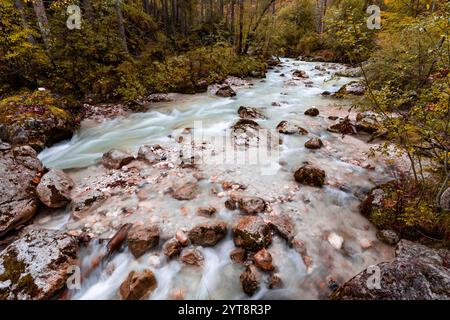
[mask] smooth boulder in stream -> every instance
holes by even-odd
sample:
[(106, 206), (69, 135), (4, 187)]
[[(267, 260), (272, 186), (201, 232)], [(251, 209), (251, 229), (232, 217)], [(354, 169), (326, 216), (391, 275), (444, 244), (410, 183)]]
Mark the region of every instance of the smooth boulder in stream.
[(295, 172), (294, 176), (296, 181), (302, 184), (310, 186), (318, 187), (322, 187), (325, 181), (325, 171), (319, 168), (315, 167), (311, 165), (306, 165), (301, 167)]

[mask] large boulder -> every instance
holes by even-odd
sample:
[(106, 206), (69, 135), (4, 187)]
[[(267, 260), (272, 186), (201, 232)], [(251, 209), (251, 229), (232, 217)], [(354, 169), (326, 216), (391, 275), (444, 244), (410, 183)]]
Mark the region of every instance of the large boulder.
[(134, 157), (130, 154), (124, 151), (117, 149), (113, 149), (103, 154), (102, 159), (102, 163), (105, 168), (110, 169), (119, 169), (123, 166), (127, 165), (128, 164), (134, 160)]
[(37, 157), (37, 153), (29, 146), (23, 146), (12, 149), (7, 143), (0, 143), (0, 174), (1, 178), (0, 183), (0, 237), (9, 231), (20, 226), (31, 219), (35, 213), (38, 207), (39, 201), (35, 188), (43, 171), (43, 166)]
[(0, 101), (0, 139), (9, 143), (15, 146), (22, 145), (31, 145), (35, 150), (40, 151), (45, 147), (53, 144), (59, 141), (70, 138), (77, 126), (78, 122), (68, 109), (69, 102), (60, 97), (53, 96), (47, 91), (34, 91), (36, 92), (21, 94), (7, 98)]
[(216, 93), (217, 96), (222, 97), (231, 97), (236, 96), (236, 92), (228, 85), (224, 85), (218, 89)]
[(138, 258), (144, 254), (149, 250), (155, 247), (159, 244), (160, 234), (159, 227), (155, 225), (146, 226), (142, 225), (135, 225), (129, 230), (127, 237), (127, 241), (128, 247), (132, 254), (137, 258)]
[(58, 208), (66, 206), (71, 200), (71, 191), (74, 187), (74, 183), (72, 179), (66, 174), (62, 170), (56, 169), (52, 169), (45, 174), (42, 178), (36, 189), (38, 196), (42, 203), (51, 208)]
[(33, 230), (11, 244), (0, 253), (0, 300), (31, 300), (50, 299), (60, 290), (65, 286), (67, 280), (71, 274), (70, 266), (76, 265), (78, 243), (76, 239), (68, 235), (48, 230)]
[(311, 165), (304, 165), (297, 170), (294, 175), (296, 181), (302, 184), (312, 186), (318, 187), (322, 187), (325, 181), (325, 171), (319, 168), (315, 167)]
[(290, 122), (283, 120), (277, 125), (276, 129), (279, 133), (286, 134), (290, 134), (288, 135), (295, 134), (304, 135), (308, 134), (308, 131), (305, 129), (291, 122)]
[(213, 246), (215, 245), (226, 236), (227, 232), (227, 223), (220, 221), (215, 222), (210, 222), (198, 225), (193, 228), (188, 232), (188, 236), (191, 242), (194, 244), (202, 246)]
[(257, 216), (243, 216), (233, 228), (233, 240), (236, 246), (243, 248), (250, 251), (257, 251), (270, 245), (272, 241), (272, 237), (270, 228), (268, 224), (261, 218)]
[[(363, 271), (348, 281), (331, 295), (333, 299), (357, 300), (379, 300), (383, 299), (396, 300), (450, 300), (450, 250), (440, 249), (431, 249), (423, 245), (415, 243), (405, 240), (401, 240), (398, 244), (396, 250), (396, 256), (394, 260), (389, 262), (383, 262), (374, 267)], [(375, 268), (379, 268), (380, 273), (379, 286), (377, 285)]]
[(239, 117), (243, 119), (266, 119), (266, 117), (262, 112), (255, 108), (251, 107), (240, 106), (238, 110)]
[(148, 269), (145, 269), (139, 272), (131, 271), (127, 277), (124, 281), (120, 286), (119, 292), (122, 300), (141, 300), (145, 299), (156, 289), (157, 285), (157, 281), (152, 271)]

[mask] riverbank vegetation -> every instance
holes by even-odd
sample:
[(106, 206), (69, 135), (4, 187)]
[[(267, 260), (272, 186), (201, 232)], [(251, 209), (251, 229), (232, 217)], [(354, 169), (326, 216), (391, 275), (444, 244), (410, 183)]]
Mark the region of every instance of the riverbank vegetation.
[[(412, 169), (391, 188), (385, 202), (386, 208), (369, 217), (379, 228), (393, 228), (400, 232), (415, 230), (426, 237), (450, 241), (449, 199), (445, 197), (449, 185), (450, 111), (450, 46), (449, 33), (450, 5), (444, 1), (424, 0), (398, 1), (328, 0), (183, 0), (86, 0), (75, 2), (81, 6), (81, 29), (68, 28), (67, 6), (75, 3), (67, 0), (44, 1), (40, 0), (0, 0), (0, 92), (2, 117), (10, 119), (11, 101), (21, 101), (22, 98), (8, 98), (12, 95), (34, 96), (33, 91), (43, 87), (55, 94), (82, 102), (117, 101), (132, 101), (153, 93), (168, 92), (195, 93), (205, 91), (209, 84), (219, 83), (230, 75), (239, 77), (262, 76), (268, 66), (267, 59), (273, 55), (296, 57), (301, 56), (306, 59), (349, 63), (362, 69), (363, 79), (367, 88), (364, 98), (358, 101), (358, 107), (375, 112), (380, 134), (386, 141), (375, 152), (392, 152), (392, 144), (398, 154), (406, 154)], [(373, 12), (366, 10), (372, 4), (381, 8), (381, 28), (368, 28), (367, 21)], [(27, 106), (27, 112), (37, 112), (33, 106)]]

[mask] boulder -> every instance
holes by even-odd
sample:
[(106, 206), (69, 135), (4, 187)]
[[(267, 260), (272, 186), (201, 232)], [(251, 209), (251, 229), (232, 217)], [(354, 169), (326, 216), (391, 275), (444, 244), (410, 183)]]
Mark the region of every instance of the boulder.
[(196, 226), (188, 232), (188, 236), (191, 242), (194, 244), (202, 246), (213, 246), (215, 245), (226, 236), (227, 232), (227, 223), (220, 221), (215, 222), (210, 222), (202, 224)]
[(238, 193), (231, 193), (228, 205), (226, 203), (227, 208), (239, 208), (243, 213), (248, 214), (255, 214), (266, 211), (267, 204), (265, 200), (259, 197), (242, 195)]
[(301, 78), (309, 78), (305, 71), (301, 70), (294, 70), (292, 74), (294, 77)]
[(123, 166), (127, 165), (128, 164), (134, 160), (134, 157), (130, 154), (124, 151), (116, 149), (113, 149), (103, 154), (102, 159), (102, 163), (105, 168), (110, 169), (119, 169)]
[(38, 196), (42, 203), (51, 208), (58, 208), (66, 206), (71, 200), (70, 193), (74, 186), (73, 180), (66, 174), (62, 170), (56, 169), (52, 169), (45, 174), (41, 179), (36, 189)]
[(301, 167), (295, 172), (294, 176), (296, 181), (302, 184), (312, 186), (318, 187), (322, 187), (325, 181), (325, 171), (319, 168), (310, 165), (306, 165)]
[(385, 243), (390, 245), (394, 245), (398, 243), (400, 240), (400, 238), (398, 234), (394, 231), (392, 230), (386, 229), (384, 230), (379, 230), (376, 235), (379, 240)]
[(175, 238), (171, 238), (164, 243), (163, 248), (163, 253), (169, 258), (171, 258), (180, 254), (182, 247), (179, 241)]
[(265, 220), (273, 230), (276, 233), (290, 243), (294, 239), (295, 235), (295, 230), (294, 223), (290, 217), (288, 215), (284, 214), (281, 214), (277, 215), (273, 215), (265, 217)]
[(333, 96), (337, 98), (345, 98), (349, 96), (363, 96), (365, 92), (366, 88), (365, 84), (361, 81), (352, 81), (347, 84), (343, 85)]
[(266, 119), (266, 117), (262, 112), (255, 108), (251, 107), (240, 106), (238, 110), (239, 117), (243, 119)]
[(254, 265), (249, 265), (245, 269), (240, 276), (241, 285), (243, 290), (248, 296), (252, 296), (260, 287), (260, 284), (262, 275)]
[(320, 149), (323, 145), (323, 143), (321, 139), (317, 137), (314, 137), (305, 142), (305, 147), (309, 149)]
[(200, 190), (197, 183), (195, 182), (188, 182), (186, 183), (181, 185), (177, 187), (175, 187), (172, 193), (172, 197), (176, 199), (181, 201), (184, 200), (191, 200), (193, 199), (199, 194)]
[(184, 231), (178, 230), (175, 237), (178, 242), (184, 247), (188, 245), (189, 243), (189, 239), (187, 235)]
[(279, 133), (286, 134), (295, 134), (304, 135), (308, 134), (308, 131), (305, 129), (297, 125), (287, 121), (283, 120), (278, 124), (276, 128)]
[(358, 131), (366, 132), (367, 133), (372, 134), (376, 132), (380, 129), (379, 120), (375, 114), (371, 112), (365, 112), (361, 113), (358, 113), (356, 117), (356, 122), (355, 126)]
[(128, 233), (127, 238), (127, 244), (129, 249), (134, 256), (138, 258), (145, 254), (149, 250), (155, 247), (159, 244), (160, 234), (159, 227), (155, 225), (148, 226), (138, 225), (134, 225)]
[(233, 262), (238, 263), (243, 263), (245, 260), (246, 256), (246, 252), (244, 249), (240, 248), (235, 248), (230, 254), (230, 258)]
[(272, 56), (268, 58), (267, 61), (268, 66), (269, 66), (273, 67), (281, 64), (281, 62), (279, 58), (275, 56)]
[(236, 96), (236, 92), (228, 85), (223, 85), (217, 90), (216, 95), (220, 97), (231, 97)]
[(259, 140), (259, 131), (261, 128), (258, 123), (250, 119), (240, 119), (231, 127), (232, 131), (232, 137), (236, 145), (243, 146), (256, 145)]
[(76, 265), (78, 243), (75, 238), (65, 234), (54, 231), (41, 229), (31, 231), (12, 243), (0, 253), (0, 300), (36, 300), (51, 299), (59, 291), (66, 286), (66, 282), (70, 275), (70, 266)]
[(266, 271), (270, 271), (274, 269), (274, 267), (272, 263), (272, 257), (270, 253), (267, 249), (264, 248), (260, 250), (252, 257), (256, 266), (262, 270)]
[(442, 249), (431, 249), (423, 245), (415, 243), (405, 240), (401, 240), (397, 245), (395, 258), (392, 261), (379, 263), (375, 268), (379, 268), (380, 281), (378, 287), (374, 277), (375, 275), (373, 266), (368, 269), (363, 271), (348, 281), (332, 294), (332, 299), (355, 300), (450, 300), (450, 250)]
[(137, 158), (139, 160), (144, 161), (151, 165), (157, 163), (166, 159), (166, 156), (163, 149), (160, 145), (144, 145), (139, 148)]
[(357, 132), (356, 126), (351, 121), (351, 120), (347, 117), (328, 127), (327, 130), (330, 132), (337, 133), (345, 135), (346, 134), (356, 134)]
[(145, 299), (156, 289), (157, 285), (157, 281), (152, 271), (148, 269), (145, 269), (139, 272), (133, 271), (130, 272), (127, 277), (124, 281), (120, 286), (119, 292), (122, 300), (141, 300)]
[(315, 117), (319, 115), (319, 110), (317, 108), (313, 107), (308, 109), (303, 113), (306, 115), (310, 116)]
[(267, 283), (269, 289), (278, 289), (283, 287), (283, 282), (280, 276), (276, 273), (272, 273), (269, 277)]
[(201, 216), (210, 217), (214, 215), (217, 211), (218, 210), (214, 207), (211, 206), (207, 207), (201, 207), (197, 209), (197, 214)]
[(233, 228), (233, 240), (236, 246), (243, 248), (250, 251), (257, 251), (270, 245), (272, 241), (272, 237), (269, 225), (265, 223), (263, 219), (257, 216), (243, 216)]
[(187, 249), (183, 250), (181, 254), (180, 259), (183, 263), (190, 265), (198, 266), (202, 266), (204, 261), (204, 258), (202, 253), (197, 249), (191, 248), (193, 249)]
[(38, 207), (39, 201), (35, 188), (43, 172), (43, 166), (37, 157), (37, 153), (29, 146), (18, 147), (13, 149), (6, 143), (2, 143), (0, 153), (0, 174), (1, 178), (0, 183), (0, 237), (11, 230), (19, 227), (31, 219), (34, 215)]

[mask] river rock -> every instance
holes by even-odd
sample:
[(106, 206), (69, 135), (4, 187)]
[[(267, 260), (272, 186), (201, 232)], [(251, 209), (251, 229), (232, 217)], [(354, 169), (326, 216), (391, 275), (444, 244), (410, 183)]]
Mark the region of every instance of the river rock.
[(269, 225), (265, 223), (263, 219), (257, 216), (243, 216), (233, 228), (233, 240), (236, 246), (252, 251), (257, 251), (270, 245), (272, 241), (272, 237)]
[(279, 133), (286, 134), (295, 134), (304, 135), (308, 134), (308, 131), (305, 129), (297, 125), (287, 121), (283, 120), (278, 124), (276, 128)]
[(188, 245), (189, 243), (189, 239), (187, 235), (184, 231), (178, 230), (175, 237), (178, 242), (184, 247)]
[(290, 243), (294, 239), (295, 235), (295, 229), (293, 220), (287, 215), (285, 214), (280, 214), (278, 215), (272, 215), (265, 218), (265, 220), (273, 230), (276, 233)]
[(308, 109), (303, 113), (306, 115), (310, 116), (315, 117), (319, 115), (319, 110), (317, 108), (313, 107)]
[(267, 249), (264, 248), (260, 250), (252, 257), (256, 266), (262, 270), (266, 271), (270, 271), (274, 269), (274, 267), (272, 263), (272, 257), (270, 253)]
[(159, 227), (155, 225), (148, 226), (138, 225), (134, 225), (128, 233), (127, 237), (127, 241), (128, 247), (132, 254), (137, 258), (141, 257), (143, 255), (149, 250), (155, 247), (159, 244), (160, 234)]
[(220, 97), (231, 97), (236, 96), (236, 92), (228, 85), (223, 85), (217, 90), (216, 95)]
[(374, 274), (373, 268), (363, 271), (348, 281), (331, 295), (333, 299), (356, 300), (428, 300), (450, 300), (450, 250), (442, 249), (431, 249), (423, 245), (405, 240), (401, 240), (397, 246), (395, 259), (389, 262), (383, 262), (377, 265), (380, 270), (380, 287), (369, 288), (368, 284), (375, 284), (373, 280)]
[(294, 77), (303, 78), (309, 78), (306, 73), (305, 71), (301, 70), (294, 70), (292, 74)]
[(156, 289), (157, 285), (157, 281), (152, 271), (148, 269), (145, 269), (139, 272), (133, 271), (130, 272), (127, 277), (124, 281), (120, 286), (119, 292), (122, 300), (140, 300), (145, 299)]
[(321, 139), (317, 137), (314, 137), (305, 142), (305, 147), (309, 149), (320, 149), (323, 145), (323, 143)]
[(235, 248), (230, 254), (230, 258), (233, 262), (238, 263), (243, 263), (245, 260), (246, 256), (246, 252), (244, 249), (240, 248)]
[(175, 238), (171, 238), (164, 243), (163, 248), (163, 253), (169, 258), (171, 258), (180, 254), (182, 247), (179, 241)]
[(275, 273), (272, 273), (269, 277), (267, 283), (269, 289), (278, 289), (283, 287), (283, 282), (279, 274)]
[(227, 208), (239, 208), (243, 213), (248, 214), (255, 214), (266, 211), (267, 204), (265, 200), (259, 197), (242, 195), (235, 192), (230, 194), (230, 199), (228, 200), (235, 204), (229, 204), (231, 203), (226, 204)]
[(357, 131), (356, 126), (351, 121), (348, 117), (347, 117), (328, 127), (327, 130), (330, 132), (337, 133), (345, 135), (346, 134), (355, 134)]
[(371, 134), (375, 133), (376, 132), (380, 129), (379, 120), (376, 115), (375, 113), (369, 112), (365, 112), (361, 113), (356, 114), (356, 125), (355, 125), (357, 130)]
[(124, 151), (117, 149), (113, 149), (103, 154), (102, 159), (102, 163), (105, 168), (110, 169), (119, 169), (123, 166), (127, 165), (128, 164), (134, 160), (134, 157), (130, 154)]
[(200, 266), (203, 265), (204, 259), (203, 254), (197, 249), (193, 248), (191, 249), (187, 249), (183, 250), (181, 254), (180, 259), (183, 263), (190, 265)]
[(343, 237), (334, 232), (332, 232), (328, 235), (327, 239), (331, 246), (337, 250), (339, 250), (342, 248), (344, 241)]
[(227, 223), (220, 221), (215, 222), (210, 222), (198, 225), (192, 229), (188, 232), (188, 236), (191, 242), (194, 244), (202, 246), (213, 246), (215, 245), (226, 236), (227, 232)]
[(199, 194), (200, 190), (197, 183), (195, 182), (189, 182), (177, 187), (173, 190), (172, 196), (176, 199), (181, 201), (182, 200), (191, 200), (193, 199)]
[(241, 285), (243, 290), (248, 296), (252, 296), (260, 287), (260, 284), (262, 275), (254, 265), (249, 265), (240, 276)]
[(325, 179), (325, 171), (319, 168), (315, 167), (311, 165), (306, 165), (301, 167), (295, 172), (294, 176), (296, 181), (302, 184), (312, 186), (318, 187), (322, 187), (324, 183)]
[(144, 145), (139, 148), (137, 158), (139, 160), (144, 161), (151, 165), (159, 162), (165, 160), (166, 156), (164, 155), (164, 151), (162, 147), (159, 145)]
[(259, 131), (261, 128), (258, 123), (250, 119), (240, 119), (231, 127), (232, 131), (232, 135), (235, 144), (241, 146), (245, 146), (254, 145), (258, 143), (259, 139)]
[(2, 236), (11, 230), (20, 226), (31, 219), (34, 215), (37, 209), (39, 202), (35, 189), (36, 184), (39, 182), (39, 178), (43, 172), (43, 166), (37, 157), (37, 153), (29, 146), (17, 147), (13, 149), (7, 143), (2, 143), (0, 154), (0, 174), (1, 178), (0, 183), (0, 236)]
[(56, 169), (52, 169), (42, 177), (40, 182), (36, 189), (38, 195), (42, 203), (51, 208), (59, 208), (64, 206), (68, 204), (71, 200), (70, 193), (74, 186), (73, 180), (66, 174), (62, 170)]
[(240, 106), (238, 110), (239, 117), (243, 119), (266, 119), (266, 116), (261, 113), (258, 109), (251, 107)]
[(398, 234), (394, 231), (389, 229), (384, 229), (386, 230), (379, 230), (376, 235), (379, 240), (385, 243), (390, 245), (394, 245), (398, 243), (400, 240), (400, 238)]
[(342, 86), (333, 96), (337, 98), (344, 98), (348, 96), (360, 96), (364, 95), (366, 88), (366, 87), (363, 81), (352, 81)]
[(274, 56), (272, 56), (267, 59), (267, 65), (271, 67), (277, 66), (281, 64), (281, 62), (279, 58)]
[(210, 217), (214, 215), (217, 211), (218, 210), (214, 207), (211, 206), (207, 207), (201, 207), (197, 209), (197, 214), (201, 216)]
[(65, 287), (67, 279), (70, 275), (69, 266), (76, 265), (77, 251), (77, 241), (74, 237), (54, 231), (41, 229), (31, 231), (12, 243), (0, 253), (0, 300), (33, 300), (50, 299), (60, 290)]

